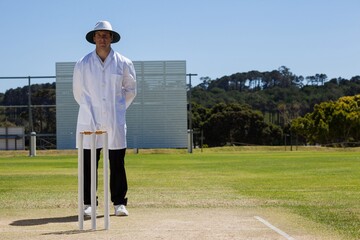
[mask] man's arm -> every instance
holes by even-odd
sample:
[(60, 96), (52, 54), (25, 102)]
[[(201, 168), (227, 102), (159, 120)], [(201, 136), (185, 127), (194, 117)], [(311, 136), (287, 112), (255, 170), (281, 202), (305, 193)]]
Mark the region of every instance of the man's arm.
[(74, 66), (73, 79), (73, 94), (76, 101), (80, 106), (82, 91), (81, 74), (80, 70), (79, 63), (76, 63), (75, 68)]
[(123, 85), (123, 91), (125, 95), (126, 104), (126, 108), (128, 108), (133, 101), (137, 93), (136, 76), (135, 70), (132, 62), (130, 60), (128, 63), (127, 61), (126, 67), (124, 72)]

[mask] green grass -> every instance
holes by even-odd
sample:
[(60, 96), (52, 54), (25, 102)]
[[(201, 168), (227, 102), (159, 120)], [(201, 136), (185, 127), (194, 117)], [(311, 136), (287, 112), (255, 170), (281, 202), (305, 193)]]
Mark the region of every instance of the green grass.
[[(336, 230), (345, 236), (355, 239), (360, 239), (360, 150), (313, 149), (296, 151), (286, 151), (282, 148), (226, 148), (206, 149), (201, 153), (198, 149), (192, 154), (187, 154), (185, 150), (162, 150), (150, 151), (140, 150), (140, 154), (134, 155), (130, 149), (126, 159), (126, 163), (129, 185), (129, 204), (133, 207), (163, 207), (167, 208), (196, 207), (200, 208), (217, 207), (233, 208), (242, 207), (253, 207), (286, 209), (317, 223)], [(77, 162), (76, 151), (72, 152), (43, 152), (32, 158), (23, 153), (1, 154), (0, 161), (0, 209), (15, 209), (20, 207), (35, 208), (77, 208)], [(100, 184), (99, 191), (103, 190)]]

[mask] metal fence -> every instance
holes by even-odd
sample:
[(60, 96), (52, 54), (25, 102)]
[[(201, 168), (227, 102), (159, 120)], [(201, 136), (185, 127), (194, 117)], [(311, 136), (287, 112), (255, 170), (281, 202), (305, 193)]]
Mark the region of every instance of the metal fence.
[[(56, 104), (52, 103), (52, 104), (41, 102), (41, 100), (34, 101), (39, 94), (36, 89), (42, 89), (33, 87), (39, 84), (54, 83), (55, 76), (25, 76), (23, 77), (0, 77), (1, 85), (2, 89), (0, 89), (1, 96), (0, 101), (0, 123), (1, 127), (20, 127), (24, 129), (24, 132), (21, 139), (24, 139), (24, 146), (21, 146), (21, 149), (28, 149), (30, 145), (30, 136), (32, 132), (37, 132), (36, 144), (38, 149), (56, 149), (56, 127), (49, 130), (49, 124), (56, 126)], [(13, 101), (4, 103), (7, 91), (16, 91), (18, 94)], [(3, 134), (2, 138), (5, 144), (13, 144), (15, 138), (7, 134)], [(21, 99), (21, 103), (17, 103), (19, 99)], [(55, 97), (55, 88), (54, 90), (54, 99)]]

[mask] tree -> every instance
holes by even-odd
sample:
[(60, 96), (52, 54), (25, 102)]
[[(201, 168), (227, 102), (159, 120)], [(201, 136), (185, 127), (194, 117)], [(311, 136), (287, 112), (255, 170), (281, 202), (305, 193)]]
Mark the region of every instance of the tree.
[(228, 144), (252, 144), (265, 145), (263, 144), (271, 145), (276, 141), (275, 139), (281, 139), (281, 129), (275, 125), (266, 123), (261, 112), (252, 110), (248, 105), (232, 104), (225, 104), (221, 103), (214, 106), (209, 112), (207, 119), (203, 125), (205, 140), (204, 142), (210, 146), (222, 146)]
[[(28, 86), (23, 87), (19, 87), (15, 89), (8, 89), (2, 97), (1, 105), (6, 106), (13, 106), (11, 107), (7, 107), (3, 114), (1, 118), (7, 121), (16, 126), (24, 126), (29, 129), (29, 114), (27, 104), (28, 106)], [(32, 115), (34, 120), (34, 130), (39, 133), (56, 133), (56, 107), (32, 107)], [(37, 84), (31, 85), (31, 101), (32, 105), (55, 105), (56, 103), (55, 83), (47, 83), (43, 84)], [(24, 107), (19, 107), (19, 105), (26, 106)], [(30, 131), (27, 128), (26, 131)]]
[(200, 77), (200, 80), (203, 82), (198, 85), (198, 86), (203, 89), (206, 90), (207, 90), (211, 82), (212, 81), (210, 77), (206, 76), (208, 77)]
[(360, 141), (360, 95), (350, 96), (342, 97), (335, 101), (323, 102), (314, 106), (314, 111), (294, 120), (292, 124), (292, 130), (305, 138), (307, 142), (313, 144), (317, 143), (322, 144), (355, 142)]

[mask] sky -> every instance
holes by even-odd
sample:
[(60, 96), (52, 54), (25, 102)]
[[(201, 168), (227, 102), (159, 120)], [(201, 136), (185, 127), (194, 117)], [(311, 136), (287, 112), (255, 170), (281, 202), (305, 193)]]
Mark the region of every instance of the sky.
[[(271, 71), (283, 66), (288, 67), (293, 74), (304, 77), (322, 73), (328, 75), (328, 80), (340, 77), (349, 79), (360, 74), (360, 0), (186, 0), (59, 0), (0, 0), (0, 22), (0, 77), (37, 76), (55, 76), (55, 62), (74, 62), (93, 50), (95, 46), (85, 41), (85, 34), (93, 29), (97, 21), (109, 20), (114, 30), (121, 34), (120, 42), (112, 45), (113, 49), (134, 61), (161, 60), (185, 60), (187, 73), (198, 74), (192, 77), (192, 85), (198, 85), (202, 76), (216, 79), (226, 75), (254, 70), (263, 71)], [(0, 80), (0, 92), (4, 92), (8, 89), (27, 85), (27, 80)], [(52, 82), (54, 79), (33, 79), (32, 83)]]

